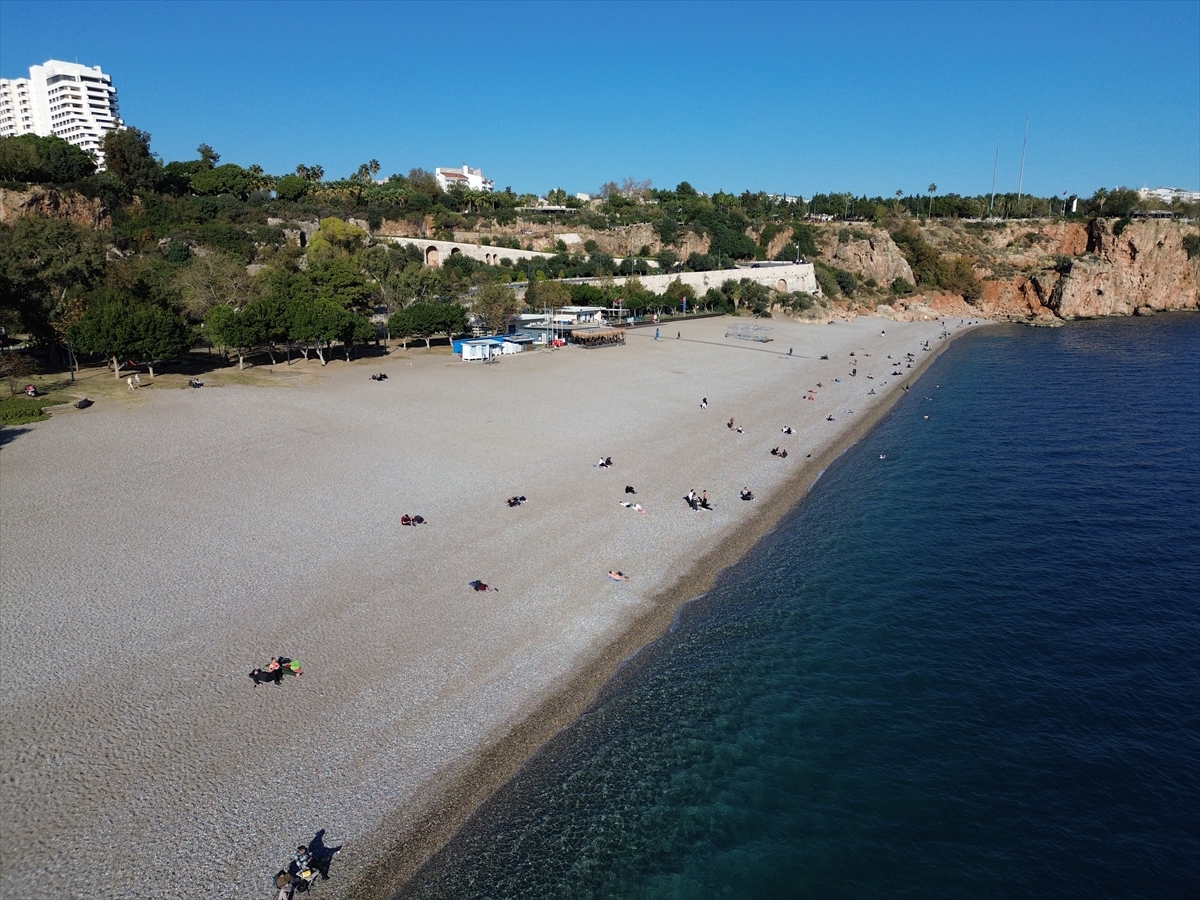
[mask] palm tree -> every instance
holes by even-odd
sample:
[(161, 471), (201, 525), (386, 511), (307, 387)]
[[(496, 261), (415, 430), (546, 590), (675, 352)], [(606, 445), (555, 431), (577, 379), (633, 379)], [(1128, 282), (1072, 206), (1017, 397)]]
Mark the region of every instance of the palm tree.
[(927, 189), (930, 196), (929, 217), (933, 216), (932, 215), (932, 203), (933, 195), (938, 191), (938, 187), (935, 183), (931, 183)]

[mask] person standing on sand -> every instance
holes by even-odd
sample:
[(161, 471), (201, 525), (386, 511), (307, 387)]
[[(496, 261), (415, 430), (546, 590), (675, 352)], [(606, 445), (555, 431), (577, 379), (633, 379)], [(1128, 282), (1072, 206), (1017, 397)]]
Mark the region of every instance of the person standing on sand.
[(140, 373), (135, 373), (133, 377), (134, 379), (135, 387), (140, 389), (142, 385), (140, 377)]

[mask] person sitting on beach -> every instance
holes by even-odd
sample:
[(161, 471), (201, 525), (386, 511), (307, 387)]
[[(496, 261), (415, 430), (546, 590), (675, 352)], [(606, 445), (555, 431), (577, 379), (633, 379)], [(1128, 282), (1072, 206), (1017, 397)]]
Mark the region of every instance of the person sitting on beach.
[(623, 572), (611, 570), (607, 573), (608, 577), (616, 581), (627, 581), (628, 577)]
[(294, 866), (296, 874), (298, 874), (310, 871), (312, 862), (312, 855), (306, 845), (299, 845), (295, 854), (292, 865)]
[(514, 496), (507, 499), (506, 502), (510, 508), (519, 506), (527, 500), (524, 496)]
[(779, 454), (780, 459), (781, 458), (787, 458), (788, 454), (788, 452), (786, 449), (782, 449)]
[(385, 381), (389, 378), (388, 377), (386, 373), (379, 373), (378, 378), (379, 381)]
[(706, 397), (703, 397), (700, 406), (701, 409), (706, 409), (708, 404), (707, 399)]
[(278, 685), (282, 682), (283, 670), (277, 666), (273, 669), (264, 670), (258, 667), (254, 668), (249, 674), (256, 689), (259, 684), (272, 682)]
[(833, 416), (832, 415), (828, 415), (826, 421), (831, 421), (829, 422), (835, 421)]
[(778, 446), (773, 448), (770, 450), (771, 455), (778, 456), (780, 451), (780, 449)]
[(408, 526), (413, 525), (412, 517), (405, 513), (400, 520), (400, 524), (403, 526)]
[(294, 890), (294, 876), (285, 869), (281, 869), (275, 877), (274, 884), (278, 891), (276, 896), (276, 900), (291, 900)]
[(426, 519), (419, 515), (417, 515), (412, 517), (412, 524), (415, 526), (427, 523), (426, 522)]
[(706, 490), (702, 492), (701, 497), (699, 501), (699, 506), (704, 509), (708, 510), (712, 510), (707, 496), (707, 492)]
[(877, 393), (876, 392), (873, 388), (869, 391), (869, 395), (873, 395)]
[(498, 590), (478, 579), (470, 582), (470, 586), (477, 592), (492, 592)]
[(685, 500), (693, 510), (697, 509), (697, 496), (693, 488), (685, 497)]
[(632, 494), (636, 495), (637, 491), (630, 485), (625, 485), (625, 494)]
[(748, 487), (744, 487), (740, 493), (740, 496), (743, 501), (750, 501), (756, 499), (753, 493)]
[(786, 426), (781, 429), (781, 432), (787, 435), (795, 434), (791, 426)]
[(35, 385), (30, 384), (25, 387), (25, 392), (28, 396), (33, 397), (37, 396), (37, 391)]
[(731, 417), (727, 424), (727, 428), (732, 429), (734, 428), (734, 419)]

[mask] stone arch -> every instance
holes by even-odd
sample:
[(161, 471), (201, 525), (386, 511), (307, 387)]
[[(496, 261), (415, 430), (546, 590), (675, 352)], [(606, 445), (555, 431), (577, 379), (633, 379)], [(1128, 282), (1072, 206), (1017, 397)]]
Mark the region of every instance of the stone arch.
[(425, 265), (436, 267), (440, 265), (440, 259), (438, 249), (434, 246), (429, 246), (425, 251)]
[(777, 282), (776, 286), (776, 290), (780, 293), (787, 293), (788, 289), (787, 281), (781, 278)]

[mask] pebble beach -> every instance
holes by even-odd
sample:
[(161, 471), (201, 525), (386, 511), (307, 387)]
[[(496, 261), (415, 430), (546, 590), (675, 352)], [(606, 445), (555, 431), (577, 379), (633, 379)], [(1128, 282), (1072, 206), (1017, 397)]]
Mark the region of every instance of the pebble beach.
[[(0, 875), (2, 897), (263, 898), (299, 842), (343, 848), (311, 898), (387, 898), (537, 747), (580, 713), (621, 661), (668, 628), (675, 613), (797, 503), (825, 465), (887, 412), (959, 325), (863, 317), (821, 325), (775, 320), (769, 344), (726, 337), (731, 318), (713, 318), (630, 331), (625, 346), (524, 353), (488, 366), (417, 348), (367, 360), (274, 366), (268, 385), (149, 390), (0, 434), (0, 836), (6, 851)], [(280, 653), (301, 661), (305, 675), (255, 687), (246, 674)], [(692, 510), (683, 497), (706, 490), (713, 510)], [(428, 520), (417, 528), (399, 525), (405, 513)], [(478, 578), (496, 590), (473, 591)]]

